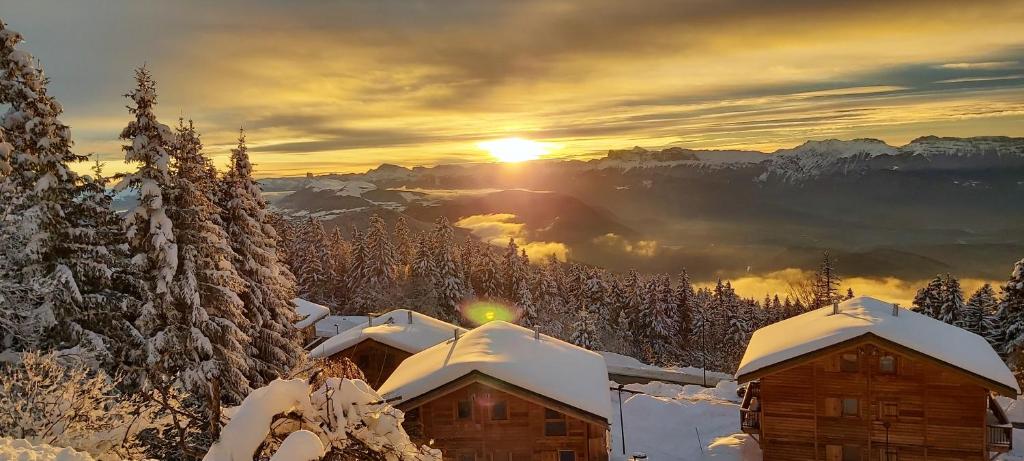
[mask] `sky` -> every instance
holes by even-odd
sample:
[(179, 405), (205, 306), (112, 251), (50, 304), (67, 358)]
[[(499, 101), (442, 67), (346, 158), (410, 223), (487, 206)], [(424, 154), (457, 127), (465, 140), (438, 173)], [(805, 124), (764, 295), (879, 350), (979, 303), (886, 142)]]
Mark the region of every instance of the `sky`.
[(813, 139), (873, 137), (898, 146), (920, 136), (1024, 135), (1024, 1), (873, 1), (749, 0), (621, 1), (617, 0), (275, 1), (0, 1), (0, 17), (27, 39), (23, 47), (37, 57), (51, 80), (50, 90), (64, 105), (77, 149), (108, 162), (108, 171), (124, 170), (118, 135), (129, 119), (124, 95), (133, 85), (133, 68), (145, 64), (158, 80), (158, 116), (171, 125), (180, 117), (192, 118), (204, 135), (207, 152), (223, 164), (240, 126), (246, 129), (258, 176), (364, 171), (384, 162), (409, 166), (494, 160), (479, 144), (510, 136), (546, 143), (548, 157), (594, 157), (611, 148), (677, 146), (771, 151)]

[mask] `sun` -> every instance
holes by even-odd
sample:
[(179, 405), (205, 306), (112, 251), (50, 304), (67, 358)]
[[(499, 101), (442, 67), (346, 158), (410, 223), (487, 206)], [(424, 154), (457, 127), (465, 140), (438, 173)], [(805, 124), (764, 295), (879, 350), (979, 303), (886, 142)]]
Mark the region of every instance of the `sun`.
[(537, 159), (546, 154), (550, 150), (546, 143), (538, 142), (516, 137), (482, 142), (477, 145), (487, 151), (496, 159), (501, 162), (510, 163), (520, 162)]

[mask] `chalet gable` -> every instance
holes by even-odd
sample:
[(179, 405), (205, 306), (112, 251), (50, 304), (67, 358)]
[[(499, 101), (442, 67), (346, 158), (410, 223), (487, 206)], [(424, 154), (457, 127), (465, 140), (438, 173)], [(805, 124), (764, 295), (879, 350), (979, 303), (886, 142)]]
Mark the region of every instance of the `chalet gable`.
[(754, 333), (737, 372), (738, 382), (747, 382), (856, 345), (860, 343), (872, 342), (918, 359), (934, 363), (966, 375), (988, 389), (1010, 396), (1019, 394), (1020, 390), (1013, 375), (985, 339), (967, 331), (912, 311), (899, 308), (890, 303), (867, 297), (859, 297), (840, 303), (837, 310), (830, 306), (803, 314), (763, 328)]

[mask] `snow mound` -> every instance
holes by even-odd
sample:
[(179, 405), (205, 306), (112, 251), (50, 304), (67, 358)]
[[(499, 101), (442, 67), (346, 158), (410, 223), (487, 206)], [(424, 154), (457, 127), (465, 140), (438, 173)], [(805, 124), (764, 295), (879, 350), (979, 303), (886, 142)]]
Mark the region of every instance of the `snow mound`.
[(929, 356), (970, 373), (1009, 388), (1020, 395), (1020, 390), (1012, 373), (984, 338), (959, 328), (906, 309), (899, 309), (898, 315), (893, 316), (893, 304), (864, 296), (839, 303), (839, 314), (834, 314), (831, 305), (764, 327), (753, 334), (737, 372), (737, 377), (743, 377), (769, 366), (827, 347), (868, 334), (872, 334)]
[(462, 335), (467, 330), (426, 315), (405, 309), (398, 309), (374, 318), (372, 323), (364, 323), (332, 337), (309, 353), (311, 358), (319, 358), (328, 357), (363, 341), (371, 339), (409, 353), (415, 354), (454, 336), (457, 330)]
[(329, 308), (300, 298), (295, 298), (292, 300), (295, 305), (299, 320), (293, 325), (300, 330), (310, 326), (324, 318), (330, 313)]
[[(705, 378), (705, 374), (702, 369), (693, 367), (662, 367), (646, 364), (633, 357), (601, 350), (600, 354), (604, 357), (610, 374), (644, 379), (646, 380), (688, 384), (702, 384)], [(732, 380), (733, 376), (727, 373), (708, 371), (706, 374), (707, 383), (712, 385), (724, 380)]]
[(380, 387), (379, 392), (386, 397), (401, 397), (405, 402), (475, 371), (564, 403), (606, 419), (612, 414), (609, 408), (607, 370), (604, 359), (598, 354), (545, 335), (536, 336), (534, 331), (503, 321), (492, 321), (468, 332), (456, 340), (449, 340), (417, 354), (403, 361), (387, 381)]
[(92, 461), (93, 459), (89, 454), (82, 452), (78, 452), (70, 448), (64, 448), (43, 444), (33, 444), (23, 439), (15, 439), (4, 437), (0, 439), (0, 461)]
[(682, 400), (703, 400), (738, 403), (742, 400), (737, 393), (738, 384), (734, 381), (721, 381), (713, 388), (706, 388), (699, 385), (682, 385), (655, 381), (645, 384), (625, 384), (624, 389), (639, 392), (655, 397)]

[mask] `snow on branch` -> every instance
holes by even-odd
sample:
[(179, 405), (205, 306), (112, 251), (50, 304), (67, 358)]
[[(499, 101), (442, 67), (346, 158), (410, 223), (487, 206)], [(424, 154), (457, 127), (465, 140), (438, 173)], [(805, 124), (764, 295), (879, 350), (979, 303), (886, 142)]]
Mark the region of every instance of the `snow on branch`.
[(338, 378), (330, 378), (315, 390), (303, 379), (277, 380), (251, 393), (240, 406), (229, 410), (230, 420), (222, 430), (220, 438), (204, 457), (204, 461), (232, 461), (252, 459), (273, 452), (271, 459), (277, 461), (309, 461), (321, 459), (327, 453), (359, 454), (359, 459), (378, 459), (392, 461), (441, 461), (441, 452), (424, 446), (416, 447), (402, 427), (403, 413), (387, 404), (363, 381)]

